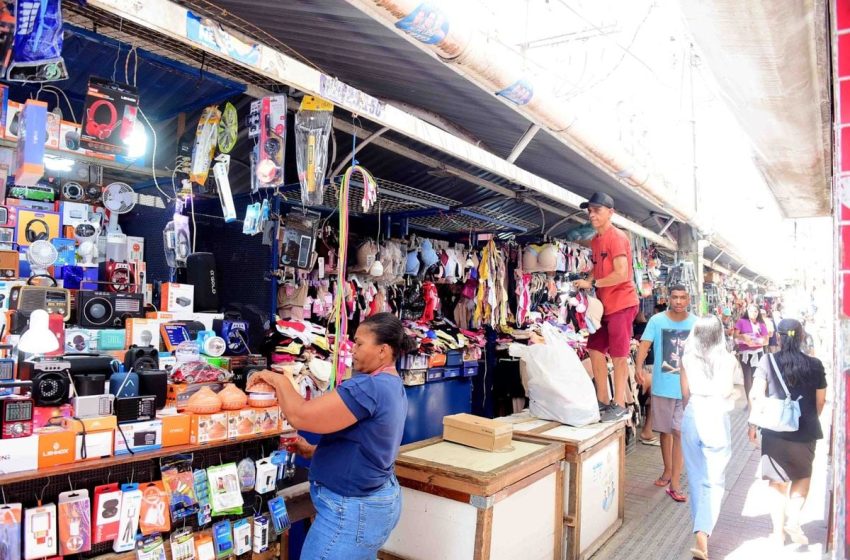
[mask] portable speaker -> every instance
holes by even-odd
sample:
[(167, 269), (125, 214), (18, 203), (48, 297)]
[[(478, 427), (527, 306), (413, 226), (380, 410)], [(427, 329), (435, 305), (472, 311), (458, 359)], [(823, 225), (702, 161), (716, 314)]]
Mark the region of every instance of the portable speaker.
[(124, 361), (125, 369), (128, 371), (132, 370), (138, 372), (149, 370), (159, 370), (159, 353), (157, 349), (152, 346), (141, 347), (133, 345), (126, 351)]
[(186, 263), (186, 283), (194, 285), (194, 312), (217, 312), (219, 308), (219, 297), (217, 289), (217, 273), (214, 255), (210, 253), (202, 252), (188, 255)]
[(117, 368), (118, 360), (112, 356), (104, 354), (90, 353), (66, 353), (62, 358), (69, 363), (72, 376), (92, 374), (99, 374), (109, 377)]
[(106, 394), (106, 374), (84, 374), (76, 375), (72, 374), (73, 381), (77, 396), (93, 396)]
[(132, 293), (115, 293), (100, 291), (80, 290), (77, 295), (77, 318), (81, 327), (88, 328), (123, 328), (126, 319), (131, 317), (140, 318), (144, 316), (144, 295)]
[(33, 364), (32, 385), (31, 391), (33, 400), (36, 406), (58, 406), (69, 402), (70, 396), (70, 364), (66, 361), (51, 361), (36, 362)]
[(139, 372), (140, 384), (140, 395), (153, 395), (155, 398), (155, 408), (158, 410), (164, 408), (166, 403), (168, 374), (165, 370), (150, 369)]

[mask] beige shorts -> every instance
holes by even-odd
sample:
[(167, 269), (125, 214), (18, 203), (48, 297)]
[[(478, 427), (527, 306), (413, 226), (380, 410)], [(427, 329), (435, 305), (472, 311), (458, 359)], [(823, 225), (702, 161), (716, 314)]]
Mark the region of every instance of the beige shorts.
[(652, 427), (653, 431), (666, 434), (670, 434), (674, 431), (681, 431), (683, 415), (683, 407), (681, 399), (675, 399), (654, 395), (652, 395), (651, 410)]

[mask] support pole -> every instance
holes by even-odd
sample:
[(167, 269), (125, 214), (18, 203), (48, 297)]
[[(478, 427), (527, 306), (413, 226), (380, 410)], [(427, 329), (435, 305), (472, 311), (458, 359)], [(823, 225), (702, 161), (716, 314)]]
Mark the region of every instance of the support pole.
[(506, 159), (509, 163), (514, 163), (530, 143), (540, 130), (540, 126), (536, 124), (532, 124), (520, 138)]

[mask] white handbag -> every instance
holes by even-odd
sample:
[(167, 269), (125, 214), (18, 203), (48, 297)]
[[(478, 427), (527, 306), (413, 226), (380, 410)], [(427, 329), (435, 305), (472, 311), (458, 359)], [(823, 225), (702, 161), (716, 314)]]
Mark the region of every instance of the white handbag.
[(774, 432), (793, 432), (798, 430), (800, 413), (799, 399), (793, 400), (772, 353), (769, 358), (776, 376), (785, 393), (785, 398), (777, 398), (765, 397), (754, 400), (749, 418), (749, 423)]

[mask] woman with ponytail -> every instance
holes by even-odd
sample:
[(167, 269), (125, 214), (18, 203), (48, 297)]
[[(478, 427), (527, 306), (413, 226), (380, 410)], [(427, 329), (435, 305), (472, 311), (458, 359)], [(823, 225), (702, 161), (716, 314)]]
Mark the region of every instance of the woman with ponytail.
[[(798, 430), (793, 432), (774, 432), (763, 428), (761, 445), (762, 457), (761, 466), (762, 476), (775, 491), (777, 503), (770, 509), (773, 526), (773, 538), (777, 544), (784, 544), (786, 533), (795, 544), (806, 545), (809, 541), (800, 526), (800, 513), (808, 494), (817, 440), (824, 438), (819, 418), (824, 406), (827, 382), (824, 367), (821, 361), (804, 353), (802, 348), (805, 334), (802, 324), (796, 320), (784, 318), (777, 327), (780, 350), (773, 355), (777, 368), (772, 367), (769, 357), (762, 358), (755, 372), (750, 398), (753, 402), (766, 397), (784, 399), (786, 394), (777, 376), (782, 376), (792, 399), (798, 400), (801, 412)], [(757, 427), (750, 425), (749, 436), (753, 444), (757, 442)]]

